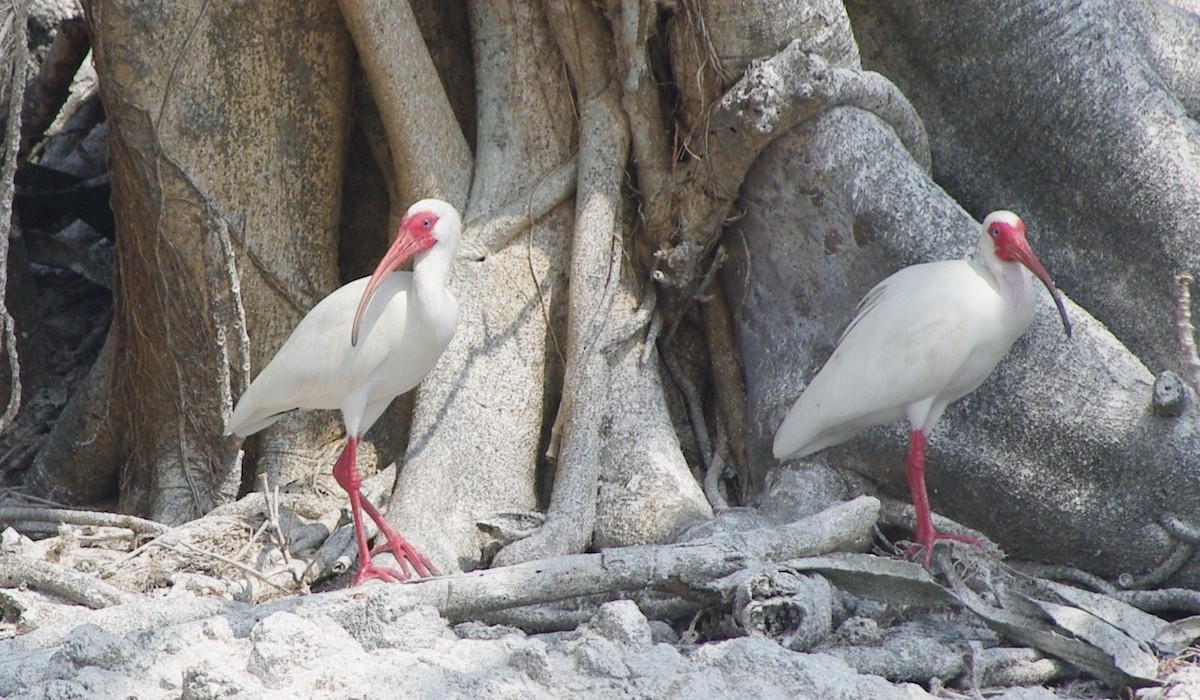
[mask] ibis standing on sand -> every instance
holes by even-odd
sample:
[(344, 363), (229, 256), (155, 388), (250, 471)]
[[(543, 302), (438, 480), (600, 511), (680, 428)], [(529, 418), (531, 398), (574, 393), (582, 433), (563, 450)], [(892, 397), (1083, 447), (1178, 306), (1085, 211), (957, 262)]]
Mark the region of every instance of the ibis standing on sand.
[[(411, 205), (401, 223), (398, 235), (371, 276), (351, 282), (325, 297), (304, 317), (268, 365), (251, 384), (226, 422), (225, 433), (247, 436), (265, 428), (295, 409), (341, 409), (348, 440), (332, 471), (336, 480), (349, 494), (360, 565), (352, 585), (376, 578), (388, 582), (407, 579), (410, 565), (419, 576), (437, 575), (436, 568), (389, 524), (380, 511), (360, 494), (361, 477), (356, 464), (357, 444), (395, 397), (415, 387), (433, 368), (450, 341), (457, 325), (458, 303), (446, 286), (462, 230), (459, 213), (446, 202), (430, 198)], [(388, 541), (374, 550), (368, 548), (362, 513), (364, 509)], [(396, 556), (403, 572), (373, 565), (370, 555), (388, 549)], [(414, 258), (412, 273), (395, 271), (409, 257)]]
[(833, 353), (789, 411), (775, 434), (773, 450), (777, 459), (799, 458), (844, 442), (865, 428), (906, 418), (912, 432), (906, 467), (916, 515), (915, 546), (909, 551), (922, 550), (927, 567), (936, 541), (950, 538), (980, 545), (977, 539), (938, 533), (934, 528), (924, 479), (926, 441), (947, 405), (979, 387), (1015, 342), (1030, 326), (1035, 315), (1037, 291), (1034, 278), (1044, 284), (1056, 304), (1068, 337), (1072, 332), (1064, 306), (1051, 278), (1030, 248), (1021, 219), (1010, 211), (997, 211), (985, 218), (976, 260), (939, 261), (907, 267), (886, 278), (865, 296)]

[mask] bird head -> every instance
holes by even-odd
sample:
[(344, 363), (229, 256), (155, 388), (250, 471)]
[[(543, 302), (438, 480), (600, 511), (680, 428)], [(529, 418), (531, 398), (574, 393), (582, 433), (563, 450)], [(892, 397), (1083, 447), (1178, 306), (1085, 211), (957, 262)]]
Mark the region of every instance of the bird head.
[(440, 249), (446, 249), (451, 260), (457, 247), (461, 229), (461, 218), (456, 209), (448, 203), (438, 199), (423, 199), (410, 206), (400, 224), (397, 236), (373, 272), (357, 308), (353, 322), (351, 344), (356, 347), (360, 327), (365, 311), (375, 292), (387, 275), (399, 268), (407, 259), (417, 256), (419, 261), (422, 256), (436, 246)]
[(1021, 264), (1043, 283), (1051, 295), (1060, 314), (1067, 336), (1071, 337), (1072, 331), (1063, 302), (1053, 281), (1028, 244), (1023, 221), (1014, 212), (1001, 210), (988, 214), (983, 223), (983, 230), (993, 243), (995, 256), (1002, 262)]

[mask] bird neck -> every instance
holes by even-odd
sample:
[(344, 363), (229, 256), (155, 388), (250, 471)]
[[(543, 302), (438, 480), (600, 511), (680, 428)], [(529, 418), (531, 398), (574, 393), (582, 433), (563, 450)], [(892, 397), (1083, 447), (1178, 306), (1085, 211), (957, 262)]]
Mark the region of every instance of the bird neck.
[(1036, 290), (1034, 277), (1026, 268), (1019, 263), (1013, 262), (1000, 262), (992, 271), (1001, 287), (1005, 296), (1015, 303), (1032, 306), (1033, 304)]
[(430, 249), (417, 254), (414, 259), (412, 277), (412, 294), (419, 305), (428, 308), (438, 308), (442, 306), (446, 297), (450, 295), (447, 283), (454, 258), (453, 251), (444, 246), (435, 246)]
[(1001, 260), (995, 255), (994, 246), (986, 234), (980, 246), (979, 255), (983, 264), (993, 277), (997, 291), (1005, 299), (1013, 313), (1014, 324), (1027, 326), (1032, 320), (1036, 306), (1037, 285), (1031, 272), (1020, 263)]

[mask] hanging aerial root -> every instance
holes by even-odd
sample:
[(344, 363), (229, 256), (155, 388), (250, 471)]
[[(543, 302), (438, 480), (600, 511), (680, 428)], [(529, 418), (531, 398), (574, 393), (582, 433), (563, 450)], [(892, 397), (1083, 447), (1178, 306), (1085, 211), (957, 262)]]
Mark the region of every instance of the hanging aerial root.
[(1181, 358), (1186, 368), (1187, 380), (1195, 393), (1200, 394), (1200, 357), (1195, 340), (1196, 330), (1192, 322), (1191, 296), (1189, 292), (1196, 279), (1190, 272), (1184, 271), (1176, 274), (1174, 278), (1175, 286), (1175, 328), (1181, 352)]
[(9, 106), (4, 137), (4, 159), (0, 174), (0, 331), (10, 373), (9, 399), (0, 417), (0, 432), (12, 423), (21, 405), (20, 359), (17, 351), (15, 322), (6, 305), (7, 278), (9, 241), (13, 219), (12, 212), (16, 170), (20, 143), (21, 117), (26, 80), (28, 50), (25, 36), (26, 18), (26, 4), (14, 1), (11, 5), (12, 14), (6, 18), (0, 43), (6, 49), (3, 54), (10, 59), (8, 82)]

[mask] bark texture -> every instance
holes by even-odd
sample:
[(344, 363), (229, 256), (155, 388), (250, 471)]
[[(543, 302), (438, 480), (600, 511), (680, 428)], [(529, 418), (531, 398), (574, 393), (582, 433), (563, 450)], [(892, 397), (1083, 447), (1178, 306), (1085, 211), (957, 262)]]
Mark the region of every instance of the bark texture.
[[(84, 396), (106, 396), (109, 412), (94, 410), (90, 431), (58, 438), (78, 446), (56, 464), (42, 463), (42, 473), (77, 472), (91, 462), (122, 463), (122, 508), (169, 522), (184, 521), (236, 496), (241, 479), (237, 443), (220, 439), (223, 417), (252, 366), (261, 366), (310, 304), (336, 285), (334, 237), (348, 93), (349, 41), (332, 3), (168, 5), (153, 11), (144, 5), (100, 1), (86, 6), (104, 98), (111, 122), (113, 208), (118, 224), (116, 307), (109, 366), (94, 370)], [(302, 451), (320, 443), (293, 430), (289, 450)], [(98, 434), (114, 453), (98, 454), (87, 447)], [(270, 267), (255, 265), (258, 250), (270, 249)], [(276, 75), (282, 86), (258, 80), (259, 75)]]

